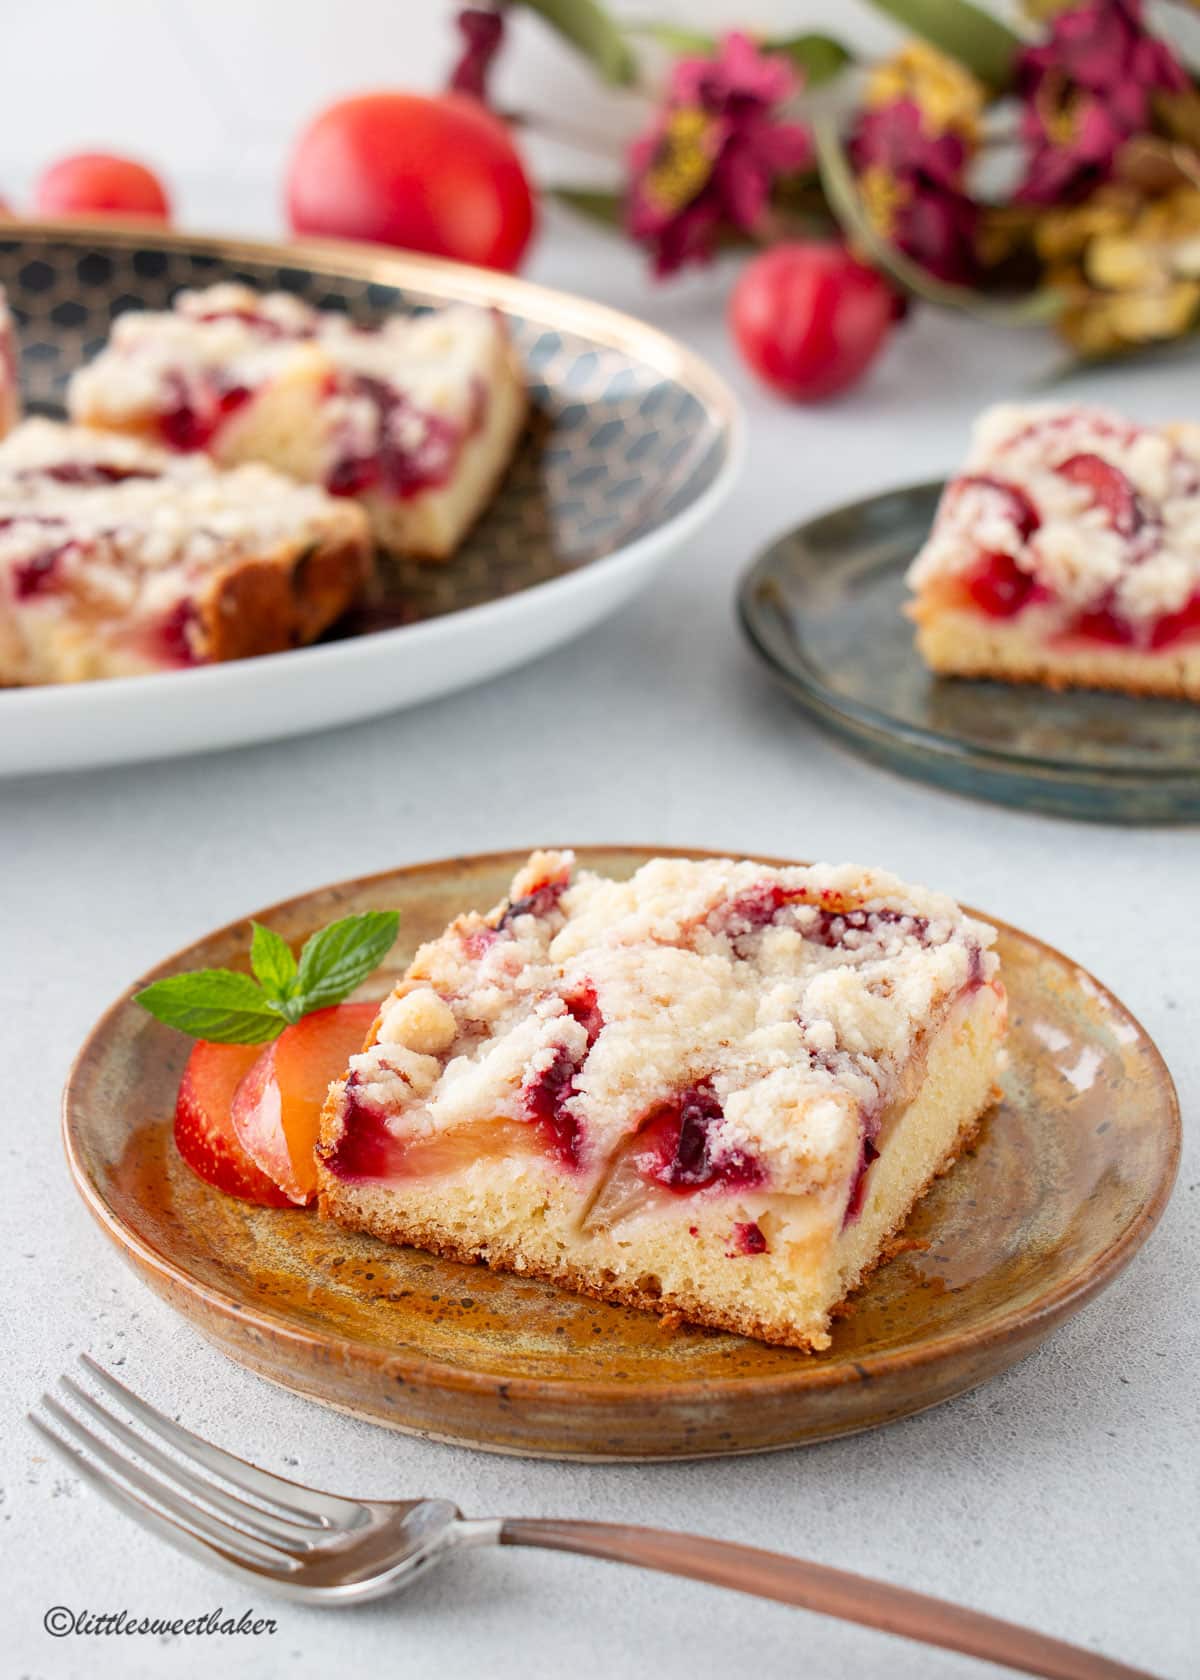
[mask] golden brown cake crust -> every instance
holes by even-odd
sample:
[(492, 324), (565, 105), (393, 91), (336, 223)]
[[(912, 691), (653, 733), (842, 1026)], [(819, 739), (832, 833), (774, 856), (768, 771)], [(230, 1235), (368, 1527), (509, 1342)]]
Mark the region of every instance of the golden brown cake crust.
[(918, 623), (916, 646), (923, 660), (936, 674), (988, 679), (1064, 691), (1071, 688), (1102, 689), (1126, 694), (1200, 701), (1200, 643), (1150, 655), (1135, 651), (1103, 649), (1071, 651), (1048, 648), (1008, 627), (981, 621), (977, 615), (943, 609), (921, 603), (909, 612)]
[(370, 546), (364, 534), (357, 540), (343, 538), (311, 544), (295, 552), (285, 549), (269, 556), (247, 559), (219, 573), (198, 602), (203, 638), (203, 657), (210, 662), (221, 662), (290, 649), (311, 642), (343, 614), (360, 595), (371, 573)]

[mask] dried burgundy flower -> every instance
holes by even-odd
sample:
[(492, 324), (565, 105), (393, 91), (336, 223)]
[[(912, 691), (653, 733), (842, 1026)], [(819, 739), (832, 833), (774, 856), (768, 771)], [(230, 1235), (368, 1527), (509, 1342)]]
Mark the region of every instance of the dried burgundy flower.
[(503, 42), (504, 18), (499, 8), (464, 7), (456, 15), (455, 24), (463, 42), (462, 51), (450, 75), (448, 86), (451, 90), (472, 96), (484, 103), (488, 103), (487, 82), (492, 64)]
[(914, 99), (901, 98), (861, 113), (849, 145), (865, 212), (879, 234), (937, 278), (950, 283), (969, 284), (976, 278), (978, 267), (976, 248), (979, 208), (964, 190), (964, 176), (971, 152), (962, 134), (952, 130), (934, 131)]
[(1118, 150), (1128, 138), (1152, 126), (1154, 93), (1184, 92), (1191, 86), (1187, 74), (1167, 43), (1145, 30), (1141, 0), (1087, 0), (1052, 17), (1048, 39), (1018, 55), (1014, 86), (1024, 102), (1022, 134), (1029, 147), (1028, 170), (1016, 196), (1021, 201), (1046, 204), (1080, 200), (1112, 175)]
[(686, 57), (675, 62), (664, 103), (650, 130), (633, 144), (629, 158), (631, 178), (627, 212), (629, 233), (652, 250), (656, 272), (667, 275), (689, 262), (709, 259), (722, 230), (753, 232), (761, 227), (777, 178), (812, 165), (812, 139), (806, 126), (780, 118), (779, 108), (800, 90), (800, 80), (785, 57), (761, 52), (745, 34), (726, 34), (715, 57)]

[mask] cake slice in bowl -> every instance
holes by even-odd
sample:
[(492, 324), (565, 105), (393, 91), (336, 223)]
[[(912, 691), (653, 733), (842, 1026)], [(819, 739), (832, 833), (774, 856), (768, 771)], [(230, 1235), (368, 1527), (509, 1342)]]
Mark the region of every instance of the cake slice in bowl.
[(1049, 688), (1089, 687), (1200, 700), (1200, 425), (1140, 426), (1107, 411), (1073, 406), (998, 406), (980, 417), (965, 469), (947, 484), (930, 535), (908, 573), (919, 653), (937, 673), (1043, 684)]
[(801, 1348), (826, 1348), (834, 1311), (890, 1249), (916, 1201), (966, 1146), (995, 1094), (1006, 1021), (992, 928), (967, 916), (949, 899), (872, 870), (825, 866), (772, 868), (752, 861), (655, 859), (623, 883), (576, 870), (570, 852), (537, 852), (514, 879), (508, 899), (486, 915), (465, 914), (421, 950), (381, 1011), (368, 1045), (330, 1091), (318, 1146), (320, 1204), (324, 1215), (387, 1240), (546, 1279), (593, 1296)]
[(449, 559), (492, 497), (513, 456), (528, 411), (526, 384), (503, 319), (493, 311), (461, 304), (418, 315), (394, 315), (373, 329), (356, 326), (341, 312), (316, 310), (287, 292), (262, 293), (228, 281), (200, 291), (182, 291), (169, 311), (133, 311), (118, 317), (105, 350), (72, 378), (69, 398), (72, 417), (87, 425), (129, 432), (177, 450), (206, 450), (223, 465), (258, 461), (364, 505), (379, 545), (392, 553), (430, 560)]
[(31, 685), (139, 675), (276, 652), (312, 641), (352, 604), (369, 580), (373, 554), (362, 510), (258, 465), (222, 472), (202, 455), (178, 457), (132, 438), (31, 418), (0, 443), (0, 685)]

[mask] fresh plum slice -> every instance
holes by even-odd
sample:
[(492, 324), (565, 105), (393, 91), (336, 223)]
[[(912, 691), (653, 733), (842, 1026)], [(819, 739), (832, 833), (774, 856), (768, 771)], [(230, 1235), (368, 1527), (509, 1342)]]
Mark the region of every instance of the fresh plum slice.
[(200, 1041), (194, 1045), (179, 1087), (174, 1120), (174, 1138), (181, 1157), (204, 1181), (237, 1198), (263, 1205), (279, 1207), (290, 1205), (288, 1196), (252, 1161), (239, 1143), (232, 1126), (231, 1107), (235, 1091), (262, 1054), (261, 1045), (227, 1045)]
[(379, 1008), (375, 1002), (343, 1004), (314, 1012), (288, 1028), (262, 1052), (246, 1072), (233, 1097), (231, 1112), (233, 1130), (243, 1150), (294, 1204), (303, 1205), (314, 1199), (317, 1185), (314, 1149), (318, 1138), (321, 1112), (330, 1083), (344, 1075), (350, 1058), (362, 1049)]

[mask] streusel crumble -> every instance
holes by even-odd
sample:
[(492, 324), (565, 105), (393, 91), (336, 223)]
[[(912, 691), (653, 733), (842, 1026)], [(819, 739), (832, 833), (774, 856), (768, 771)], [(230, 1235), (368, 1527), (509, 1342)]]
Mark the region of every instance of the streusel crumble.
[(21, 424), (0, 447), (0, 684), (36, 684), (139, 674), (281, 650), (313, 639), (350, 605), (368, 580), (371, 563), (369, 532), (360, 510), (258, 465), (222, 472), (203, 456), (176, 456), (131, 439), (34, 418)]
[(365, 505), (381, 547), (433, 560), (448, 558), (491, 497), (513, 454), (528, 408), (524, 378), (499, 315), (463, 304), (414, 316), (392, 316), (375, 328), (359, 328), (338, 312), (315, 310), (290, 293), (260, 293), (237, 283), (222, 283), (201, 291), (181, 291), (169, 312), (132, 311), (117, 318), (107, 349), (74, 376), (70, 390), (71, 415), (85, 424), (137, 434), (176, 450), (205, 450), (224, 465), (256, 460)]
[(1200, 426), (1142, 427), (1103, 410), (1064, 406), (1023, 408), (1011, 405), (989, 410), (979, 421), (965, 470), (948, 483), (930, 536), (909, 572), (919, 651), (935, 671), (1061, 686), (1095, 686), (1200, 699)]

